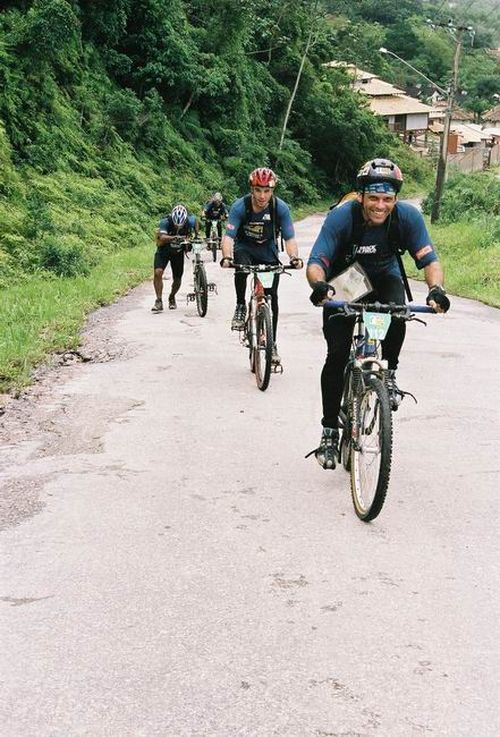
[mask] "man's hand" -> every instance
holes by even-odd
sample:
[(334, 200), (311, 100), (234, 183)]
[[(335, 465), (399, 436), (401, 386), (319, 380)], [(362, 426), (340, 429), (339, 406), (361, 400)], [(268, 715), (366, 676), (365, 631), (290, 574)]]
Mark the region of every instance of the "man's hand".
[(290, 257), (290, 265), (295, 269), (302, 269), (304, 265), (303, 260), (297, 256), (294, 256)]
[(333, 286), (326, 282), (322, 281), (319, 281), (314, 284), (312, 292), (310, 296), (310, 300), (314, 306), (318, 306), (323, 304), (334, 296), (335, 290)]
[(426, 304), (432, 307), (437, 313), (446, 313), (450, 307), (450, 301), (446, 294), (445, 290), (440, 285), (435, 285), (429, 289), (429, 292), (426, 299)]
[(234, 262), (232, 258), (228, 257), (223, 257), (220, 262), (220, 266), (223, 268), (230, 268), (234, 266)]

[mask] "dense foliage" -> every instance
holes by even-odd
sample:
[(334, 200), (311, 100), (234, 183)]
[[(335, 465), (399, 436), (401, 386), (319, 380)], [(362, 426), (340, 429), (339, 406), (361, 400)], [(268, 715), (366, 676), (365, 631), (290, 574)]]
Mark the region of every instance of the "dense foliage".
[[(415, 162), (347, 84), (344, 75), (322, 65), (333, 59), (348, 59), (393, 79), (399, 74), (377, 51), (384, 42), (405, 53), (426, 72), (442, 83), (449, 71), (453, 44), (425, 26), (423, 13), (434, 6), (419, 0), (288, 0), (106, 0), (9, 0), (0, 15), (0, 166), (0, 287), (35, 271), (48, 275), (65, 276), (86, 273), (106, 253), (143, 243), (158, 215), (180, 199), (197, 212), (211, 190), (221, 189), (230, 200), (245, 190), (248, 171), (256, 165), (276, 166), (281, 178), (280, 194), (294, 205), (349, 188), (357, 166), (372, 155), (394, 155), (416, 179), (425, 180), (426, 168)], [(484, 56), (478, 76), (464, 63), (469, 85), (485, 104), (497, 89), (494, 62)]]
[[(245, 189), (248, 171), (255, 166), (269, 164), (277, 168), (282, 179), (281, 195), (293, 203), (306, 202), (349, 185), (356, 166), (368, 157), (398, 146), (382, 124), (360, 105), (359, 99), (321, 65), (335, 56), (335, 40), (320, 0), (292, 0), (285, 5), (277, 0), (108, 0), (11, 0), (0, 15), (0, 150), (2, 173), (0, 185), (0, 286), (33, 271), (66, 276), (87, 272), (103, 253), (142, 242), (155, 217), (179, 199), (198, 212), (208, 193), (221, 188), (229, 200)], [(284, 112), (296, 82), (298, 87), (282, 143)]]

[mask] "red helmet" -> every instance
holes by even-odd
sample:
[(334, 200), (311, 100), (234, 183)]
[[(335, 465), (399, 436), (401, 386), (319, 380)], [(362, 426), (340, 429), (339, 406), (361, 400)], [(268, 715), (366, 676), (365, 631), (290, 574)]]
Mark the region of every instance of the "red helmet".
[(249, 180), (251, 187), (255, 186), (266, 187), (274, 188), (278, 180), (276, 174), (269, 168), (261, 167), (253, 170), (249, 176)]

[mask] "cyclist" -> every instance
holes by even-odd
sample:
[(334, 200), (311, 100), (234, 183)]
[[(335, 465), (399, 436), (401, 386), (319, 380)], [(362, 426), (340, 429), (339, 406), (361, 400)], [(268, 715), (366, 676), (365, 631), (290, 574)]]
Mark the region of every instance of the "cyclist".
[[(362, 266), (370, 280), (372, 290), (362, 301), (405, 304), (405, 293), (403, 269), (397, 248), (409, 250), (418, 269), (423, 269), (425, 280), (429, 289), (426, 302), (439, 312), (446, 312), (451, 305), (443, 287), (443, 271), (431, 241), (422, 214), (409, 203), (396, 201), (404, 179), (399, 167), (390, 160), (375, 159), (366, 163), (358, 172), (356, 182), (357, 195), (355, 199), (333, 208), (327, 216), (310, 254), (306, 275), (312, 290), (311, 301), (318, 306), (332, 297), (334, 291), (328, 281), (354, 261)], [(324, 469), (334, 469), (338, 447), (338, 415), (342, 396), (344, 371), (349, 355), (355, 318), (329, 319), (333, 311), (323, 308), (323, 332), (327, 345), (327, 354), (321, 377), (323, 414), (321, 442), (314, 455)], [(387, 384), (392, 409), (396, 410), (403, 394), (397, 387), (395, 373), (405, 336), (405, 322), (393, 318), (382, 347), (382, 356), (388, 361)]]
[(195, 216), (189, 214), (184, 204), (177, 204), (168, 216), (160, 220), (159, 227), (156, 232), (156, 242), (157, 248), (154, 259), (154, 272), (153, 281), (156, 298), (152, 311), (156, 313), (163, 311), (162, 293), (163, 289), (163, 272), (170, 261), (172, 273), (172, 286), (168, 301), (169, 309), (176, 309), (176, 303), (175, 296), (180, 287), (184, 268), (184, 249), (179, 242), (193, 233), (198, 236), (199, 225)]
[(228, 215), (228, 211), (220, 192), (216, 192), (209, 201), (204, 204), (202, 211), (202, 217), (205, 221), (205, 234), (206, 238), (210, 237), (211, 221), (217, 221), (217, 231), (219, 239), (222, 237), (222, 221), (227, 219)]
[[(274, 189), (278, 180), (276, 175), (271, 169), (263, 167), (252, 171), (249, 176), (250, 194), (235, 201), (230, 209), (226, 230), (221, 244), (222, 252), (221, 267), (229, 267), (234, 264), (279, 264), (278, 251), (278, 231), (282, 233), (286, 250), (292, 266), (297, 269), (303, 268), (303, 261), (299, 257), (294, 228), (289, 208), (284, 201), (274, 196)], [(247, 275), (236, 271), (235, 278), (236, 306), (231, 327), (234, 331), (243, 328), (246, 315), (245, 296)], [(273, 320), (273, 364), (280, 364), (276, 343), (279, 308), (278, 303), (279, 275), (275, 275), (272, 287), (265, 292), (270, 294)]]

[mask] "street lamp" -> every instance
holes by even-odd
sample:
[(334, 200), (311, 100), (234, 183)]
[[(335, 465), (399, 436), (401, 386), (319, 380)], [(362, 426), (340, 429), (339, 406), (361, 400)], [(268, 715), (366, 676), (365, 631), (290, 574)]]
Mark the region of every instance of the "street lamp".
[(426, 80), (444, 96), (446, 97), (447, 102), (443, 127), (443, 133), (440, 143), (439, 156), (436, 174), (435, 190), (431, 215), (431, 222), (438, 221), (441, 206), (442, 196), (446, 175), (448, 148), (448, 143), (452, 113), (454, 92), (458, 73), (458, 62), (460, 46), (460, 42), (457, 42), (454, 61), (454, 75), (447, 91), (406, 61), (393, 52), (383, 47), (379, 48), (380, 53), (393, 56)]
[(379, 48), (380, 53), (389, 55), (393, 56), (401, 62), (407, 66), (430, 83), (434, 87), (443, 95), (447, 98), (448, 91), (443, 88), (425, 75), (405, 60), (398, 56), (395, 52), (391, 51), (384, 47)]

